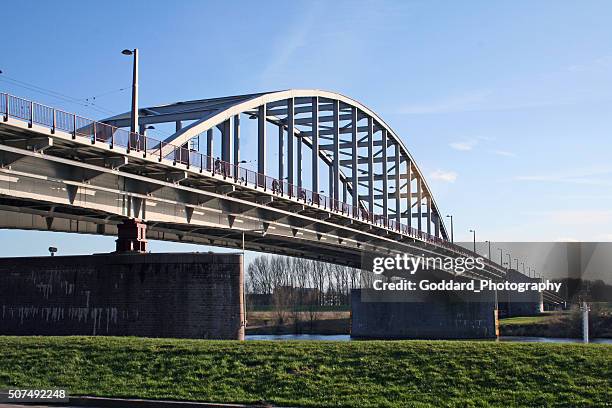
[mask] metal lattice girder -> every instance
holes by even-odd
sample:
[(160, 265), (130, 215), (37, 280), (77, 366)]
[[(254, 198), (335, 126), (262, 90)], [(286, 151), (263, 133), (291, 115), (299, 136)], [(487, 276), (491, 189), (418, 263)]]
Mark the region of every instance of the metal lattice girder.
[[(320, 190), (320, 166), (329, 171), (329, 194), (334, 200), (346, 202), (351, 197), (351, 204), (373, 214), (380, 208), (380, 214), (386, 217), (390, 214), (399, 222), (406, 220), (408, 225), (430, 233), (433, 225), (436, 235), (447, 238), (446, 229), (428, 185), (409, 152), (395, 132), (375, 113), (358, 102), (339, 94), (320, 90), (288, 90), (197, 100), (139, 109), (139, 123), (145, 125), (159, 123), (176, 123), (176, 132), (163, 142), (181, 146), (201, 134), (206, 134), (206, 154), (212, 157), (214, 141), (213, 129), (217, 127), (221, 136), (221, 154), (224, 161), (240, 164), (240, 138), (250, 136), (240, 135), (240, 114), (257, 120), (257, 166), (258, 172), (264, 174), (268, 171), (266, 152), (267, 140), (266, 123), (278, 126), (279, 157), (278, 170), (273, 169), (280, 181), (286, 178), (288, 183), (307, 188), (316, 193)], [(130, 116), (129, 112), (103, 121), (119, 127), (130, 126)], [(311, 173), (305, 176), (302, 172), (304, 148), (311, 149)], [(415, 217), (411, 216), (407, 208), (415, 208)]]

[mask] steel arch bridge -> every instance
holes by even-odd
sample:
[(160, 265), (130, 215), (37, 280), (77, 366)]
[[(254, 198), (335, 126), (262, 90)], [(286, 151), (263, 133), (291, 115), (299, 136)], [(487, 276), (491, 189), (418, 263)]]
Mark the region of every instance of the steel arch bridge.
[[(429, 186), (405, 145), (387, 124), (366, 106), (339, 94), (317, 90), (293, 90), (198, 100), (139, 109), (140, 133), (132, 133), (122, 128), (130, 125), (128, 113), (99, 122), (0, 92), (0, 228), (40, 230), (117, 236), (122, 227), (135, 221), (145, 226), (147, 238), (237, 248), (308, 258), (359, 267), (364, 253), (404, 253), (457, 257), (478, 255), (450, 241)], [(257, 172), (245, 168), (241, 159), (241, 128), (247, 119), (257, 120)], [(471, 278), (504, 279), (508, 269), (490, 260), (485, 260), (486, 270), (471, 273)], [(270, 129), (277, 132), (278, 170), (266, 173)], [(163, 142), (145, 135), (152, 124), (171, 124), (175, 132)], [(320, 177), (327, 170), (330, 196), (320, 194)], [(218, 138), (221, 146), (219, 159), (213, 156)], [(557, 304), (561, 300), (550, 292), (544, 296)], [(205, 152), (194, 142), (205, 137)], [(310, 163), (304, 153), (310, 151)]]
[[(190, 101), (139, 109), (140, 134), (146, 133), (147, 126), (170, 122), (177, 130), (163, 142), (187, 148), (200, 145), (201, 138), (206, 140), (206, 157), (214, 157), (215, 139), (220, 139), (221, 145), (220, 161), (230, 172), (240, 165), (241, 120), (244, 116), (257, 120), (257, 173), (272, 176), (268, 171), (269, 124), (275, 129), (271, 132), (278, 135), (278, 168), (271, 180), (275, 191), (298, 197), (308, 196), (307, 200), (336, 209), (343, 208), (352, 214), (398, 229), (404, 224), (413, 231), (448, 240), (448, 235), (433, 195), (422, 173), (401, 139), (378, 115), (362, 104), (341, 94), (319, 90), (290, 90)], [(116, 127), (130, 127), (130, 112), (102, 121)], [(320, 194), (321, 175), (327, 172), (329, 197)], [(304, 150), (309, 155), (310, 174), (303, 174)], [(160, 149), (161, 155), (167, 155), (173, 146)]]

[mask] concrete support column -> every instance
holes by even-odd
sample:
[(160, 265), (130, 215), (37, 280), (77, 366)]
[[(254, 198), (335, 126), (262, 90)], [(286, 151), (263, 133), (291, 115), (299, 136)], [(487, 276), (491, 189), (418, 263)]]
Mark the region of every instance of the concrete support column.
[(287, 159), (288, 159), (287, 168), (288, 183), (293, 184), (295, 183), (294, 174), (294, 139), (295, 135), (294, 120), (294, 98), (287, 99), (287, 154), (288, 152)]
[(339, 133), (339, 101), (334, 99), (333, 104), (333, 172), (332, 170), (333, 175), (332, 179), (333, 183), (333, 196), (334, 200), (339, 201), (340, 173), (339, 167), (340, 159), (339, 143), (340, 138)]
[(240, 114), (233, 116), (233, 134), (234, 144), (233, 149), (234, 149), (233, 153), (234, 163), (236, 165), (240, 165)]
[(258, 108), (258, 168), (258, 173), (265, 174), (266, 168), (266, 113), (267, 115), (265, 103)]
[(368, 160), (368, 166), (367, 170), (368, 178), (368, 198), (370, 218), (374, 213), (374, 166), (373, 161), (374, 149), (373, 120), (370, 116), (367, 119), (367, 138)]
[(312, 97), (312, 150), (312, 159), (311, 157), (312, 165), (312, 192), (319, 194), (319, 135), (318, 112), (318, 97)]

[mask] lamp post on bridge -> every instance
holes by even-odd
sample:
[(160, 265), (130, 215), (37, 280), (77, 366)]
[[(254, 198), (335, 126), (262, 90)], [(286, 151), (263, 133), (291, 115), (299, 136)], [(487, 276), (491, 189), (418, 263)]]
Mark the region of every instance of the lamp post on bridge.
[(471, 232), (473, 235), (473, 252), (476, 253), (476, 231), (472, 229), (470, 229), (469, 232)]
[(511, 256), (510, 252), (507, 253), (508, 259), (508, 268), (510, 271), (511, 267)]
[(447, 218), (450, 218), (451, 236), (451, 243), (454, 243), (454, 233), (453, 216), (451, 215), (446, 215)]
[(132, 93), (131, 120), (130, 128), (130, 132), (135, 133), (139, 132), (138, 123), (138, 49), (136, 48), (132, 50), (126, 49), (125, 48), (122, 52), (123, 55), (133, 56), (133, 70)]
[(503, 250), (502, 248), (498, 248), (498, 249), (500, 252), (500, 266), (503, 266)]
[(484, 241), (488, 243), (488, 258), (491, 262), (492, 261), (491, 256), (491, 241), (489, 240)]

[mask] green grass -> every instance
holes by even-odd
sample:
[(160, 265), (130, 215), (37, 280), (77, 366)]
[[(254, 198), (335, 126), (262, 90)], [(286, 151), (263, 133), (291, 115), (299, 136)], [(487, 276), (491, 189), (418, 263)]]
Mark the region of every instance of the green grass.
[(500, 319), (500, 325), (507, 325), (532, 324), (545, 323), (552, 318), (550, 315), (541, 315), (537, 316), (517, 317)]
[(312, 407), (440, 407), (530, 406), (588, 407), (603, 406), (612, 401), (612, 346), (603, 345), (499, 343), (482, 341), (308, 342), (240, 342), (98, 337), (0, 337), (0, 389), (11, 386), (30, 387), (64, 386), (74, 395), (85, 395), (177, 399), (222, 402), (244, 402), (267, 401), (278, 405)]

